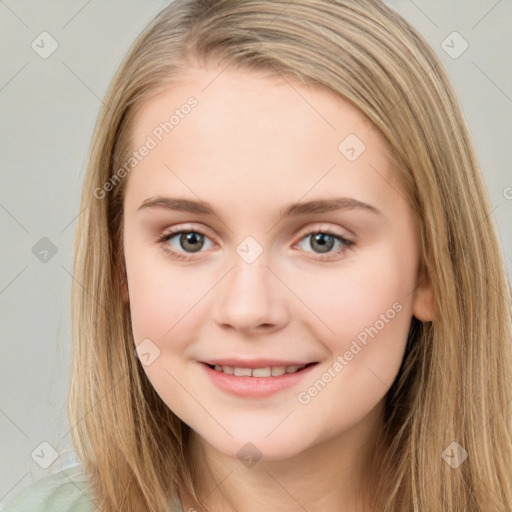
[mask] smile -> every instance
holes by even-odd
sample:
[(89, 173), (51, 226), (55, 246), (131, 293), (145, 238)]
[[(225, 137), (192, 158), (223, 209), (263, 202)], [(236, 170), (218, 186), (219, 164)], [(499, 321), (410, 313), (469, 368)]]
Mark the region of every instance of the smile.
[(204, 362), (200, 365), (210, 381), (215, 387), (228, 394), (246, 398), (265, 398), (280, 392), (288, 388), (292, 388), (301, 384), (307, 375), (311, 373), (318, 363), (314, 362), (306, 364), (270, 365), (268, 361), (264, 364), (251, 363), (251, 367), (226, 364), (217, 364)]

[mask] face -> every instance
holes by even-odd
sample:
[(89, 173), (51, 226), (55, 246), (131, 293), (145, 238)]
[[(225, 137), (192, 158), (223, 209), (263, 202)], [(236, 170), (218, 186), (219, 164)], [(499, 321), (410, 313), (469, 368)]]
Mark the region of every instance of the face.
[(357, 109), (327, 90), (248, 72), (191, 68), (180, 82), (146, 103), (135, 120), (132, 149), (144, 155), (129, 174), (124, 201), (124, 245), (128, 288), (124, 295), (130, 306), (134, 338), (149, 380), (166, 405), (211, 446), (229, 457), (253, 450), (265, 460), (283, 459), (362, 429), (382, 404), (402, 361), (412, 315), (429, 320), (428, 291), (418, 278), (419, 244), (413, 217), (394, 172), (386, 143)]

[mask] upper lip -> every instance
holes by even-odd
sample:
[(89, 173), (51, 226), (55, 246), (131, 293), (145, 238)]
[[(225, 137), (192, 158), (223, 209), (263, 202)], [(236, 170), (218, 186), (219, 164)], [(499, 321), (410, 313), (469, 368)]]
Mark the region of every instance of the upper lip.
[(226, 359), (209, 359), (201, 362), (209, 365), (228, 366), (243, 368), (249, 368), (253, 369), (258, 368), (273, 367), (277, 367), (281, 366), (285, 367), (292, 366), (302, 366), (315, 362), (313, 361), (281, 360), (275, 359), (262, 359), (264, 358), (242, 360), (240, 359), (228, 358)]

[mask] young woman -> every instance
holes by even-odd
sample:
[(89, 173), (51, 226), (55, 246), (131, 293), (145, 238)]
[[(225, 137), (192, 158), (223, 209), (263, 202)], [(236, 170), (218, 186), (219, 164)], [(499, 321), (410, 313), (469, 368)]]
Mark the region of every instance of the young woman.
[(36, 510), (169, 511), (422, 511), (510, 510), (512, 506), (510, 295), (487, 195), (460, 107), (439, 60), (417, 32), (385, 4), (372, 0), (177, 0), (159, 14), (134, 44), (111, 84), (93, 138), (76, 240), (73, 303), (75, 345), (69, 406), (74, 441), (84, 466), (54, 475), (15, 501), (8, 510), (17, 511), (39, 499)]

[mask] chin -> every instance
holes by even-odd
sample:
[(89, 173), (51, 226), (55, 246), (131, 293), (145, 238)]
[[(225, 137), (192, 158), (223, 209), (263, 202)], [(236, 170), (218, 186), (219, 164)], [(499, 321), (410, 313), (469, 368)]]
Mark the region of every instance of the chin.
[(233, 438), (226, 435), (221, 439), (204, 437), (203, 439), (217, 451), (229, 457), (238, 459), (247, 466), (250, 467), (260, 461), (276, 461), (288, 459), (297, 455), (305, 450), (310, 446), (304, 442), (304, 438), (297, 432), (296, 437), (288, 434), (283, 431), (280, 435), (276, 433), (269, 434), (267, 430), (264, 432), (259, 432), (253, 431), (244, 435), (237, 435), (233, 432)]

